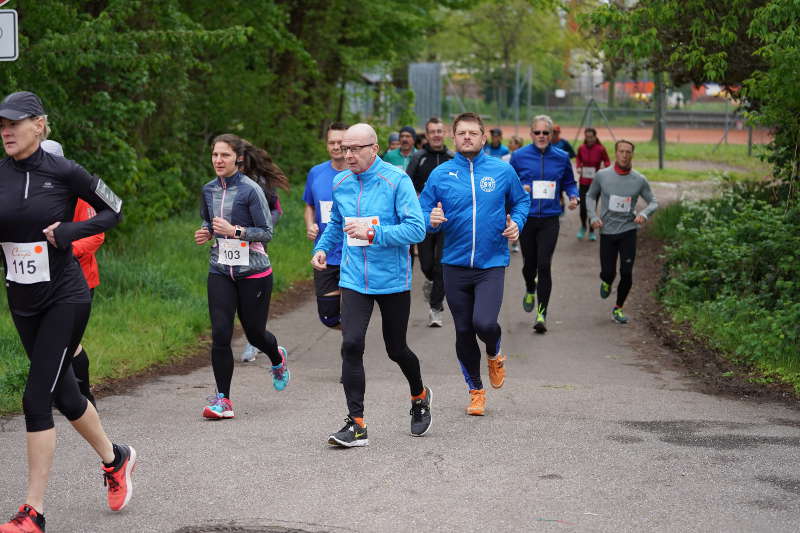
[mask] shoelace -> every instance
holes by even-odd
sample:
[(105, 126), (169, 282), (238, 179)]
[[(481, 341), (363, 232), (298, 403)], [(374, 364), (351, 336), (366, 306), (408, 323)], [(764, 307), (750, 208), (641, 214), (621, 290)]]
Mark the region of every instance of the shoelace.
[(286, 368), (285, 364), (280, 364), (282, 365), (278, 368), (273, 368), (272, 371), (274, 378), (278, 380), (282, 380), (284, 376), (284, 372)]
[(409, 412), (410, 415), (415, 418), (419, 418), (423, 416), (426, 410), (426, 405), (422, 404), (422, 400), (418, 400), (413, 403), (411, 408)]
[(209, 406), (215, 406), (222, 405), (222, 400), (225, 399), (215, 395), (211, 396), (208, 396), (207, 399)]
[(104, 478), (104, 486), (107, 486), (110, 491), (116, 492), (120, 488), (120, 484), (113, 475), (113, 472), (105, 471), (103, 474)]

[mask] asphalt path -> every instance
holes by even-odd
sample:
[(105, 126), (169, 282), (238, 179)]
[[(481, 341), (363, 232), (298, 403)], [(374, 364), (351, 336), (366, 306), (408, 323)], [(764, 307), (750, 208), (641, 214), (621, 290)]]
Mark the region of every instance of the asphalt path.
[[(386, 356), (380, 333), (380, 314), (376, 308), (369, 331), (365, 359), (367, 378), (366, 412), (370, 443), (367, 448), (333, 449), (326, 444), (328, 434), (340, 428), (347, 409), (340, 383), (339, 333), (321, 326), (312, 300), (268, 324), (289, 352), (293, 380), (283, 393), (272, 389), (266, 358), (236, 366), (232, 394), (237, 418), (225, 421), (203, 421), (200, 411), (214, 388), (210, 366), (185, 375), (160, 377), (126, 394), (99, 400), (103, 423), (113, 439), (133, 445), (139, 452), (133, 500), (120, 514), (108, 511), (97, 457), (61, 417), (57, 416), (58, 446), (47, 497), (48, 532), (230, 532), (609, 531), (746, 531), (797, 532), (800, 514), (800, 413), (781, 405), (729, 399), (698, 393), (690, 379), (658, 362), (663, 349), (629, 309), (631, 324), (622, 327), (611, 322), (612, 301), (598, 298), (598, 243), (576, 241), (577, 212), (564, 217), (553, 266), (554, 282), (546, 336), (532, 332), (532, 315), (522, 312), (521, 257), (514, 254), (507, 274), (501, 320), (508, 375), (504, 388), (487, 391), (487, 415), (467, 417), (468, 394), (455, 358), (452, 320), (446, 311), (443, 329), (429, 329), (418, 269), (416, 273), (408, 342), (422, 362), (423, 379), (433, 392), (433, 426), (422, 439), (409, 436), (409, 389), (399, 369)], [(0, 512), (11, 513), (23, 501), (26, 475), (24, 420), (19, 416), (0, 420)], [(675, 195), (675, 186), (658, 190)]]

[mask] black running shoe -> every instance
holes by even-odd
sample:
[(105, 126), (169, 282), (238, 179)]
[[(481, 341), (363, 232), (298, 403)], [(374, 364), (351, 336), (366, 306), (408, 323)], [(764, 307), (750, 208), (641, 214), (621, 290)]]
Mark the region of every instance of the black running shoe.
[(412, 405), (410, 410), (411, 420), (411, 435), (417, 437), (425, 435), (430, 428), (431, 424), (431, 418), (430, 407), (432, 399), (432, 394), (429, 388), (425, 386), (426, 396), (424, 399), (418, 399), (412, 400)]
[(359, 426), (350, 416), (345, 418), (345, 426), (337, 432), (329, 436), (328, 440), (328, 444), (335, 446), (350, 447), (359, 447), (368, 445), (367, 428)]

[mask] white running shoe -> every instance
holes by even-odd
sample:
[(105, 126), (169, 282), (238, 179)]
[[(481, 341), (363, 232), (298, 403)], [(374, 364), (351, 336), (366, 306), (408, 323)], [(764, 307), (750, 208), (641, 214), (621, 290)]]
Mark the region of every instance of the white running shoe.
[(258, 352), (256, 348), (248, 343), (243, 351), (241, 355), (241, 362), (251, 362), (256, 360), (256, 356)]
[(435, 310), (430, 308), (429, 315), (429, 320), (428, 327), (443, 327), (442, 316), (442, 311)]

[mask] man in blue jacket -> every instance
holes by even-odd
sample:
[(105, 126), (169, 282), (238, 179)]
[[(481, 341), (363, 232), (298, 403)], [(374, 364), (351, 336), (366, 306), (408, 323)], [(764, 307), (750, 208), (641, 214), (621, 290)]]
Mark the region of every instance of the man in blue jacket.
[[(491, 385), (495, 388), (503, 387), (505, 378), (504, 357), (500, 351), (501, 333), (498, 317), (502, 302), (505, 268), (509, 263), (508, 241), (516, 240), (528, 214), (530, 199), (525, 193), (516, 173), (510, 165), (484, 152), (484, 127), (480, 116), (474, 113), (463, 113), (454, 120), (453, 131), (457, 154), (453, 159), (436, 167), (430, 175), (420, 197), (428, 232), (444, 232), (442, 259), (445, 292), (456, 330), (456, 351), (470, 394), (470, 403), (466, 413), (479, 416), (485, 413), (485, 391), (481, 380), (479, 339), (485, 344)], [(505, 211), (508, 204), (510, 215)]]
[(342, 381), (348, 407), (344, 428), (328, 437), (328, 444), (345, 447), (366, 446), (368, 442), (364, 411), (365, 375), (363, 363), (366, 333), (375, 302), (381, 311), (384, 339), (389, 357), (399, 365), (409, 384), (411, 396), (411, 435), (420, 437), (428, 431), (431, 421), (430, 408), (431, 390), (423, 385), (418, 357), (407, 346), (406, 339), (411, 299), (410, 294), (412, 275), (409, 246), (422, 240), (425, 235), (425, 227), (416, 193), (411, 180), (403, 170), (383, 161), (378, 155), (377, 137), (372, 127), (366, 124), (356, 124), (345, 132), (341, 146), (348, 168), (334, 177), (330, 220), (314, 249), (311, 263), (316, 270), (324, 270), (327, 266), (327, 255), (344, 241), (340, 270), (342, 343)]
[[(533, 329), (543, 335), (547, 330), (545, 322), (552, 287), (551, 266), (552, 258), (556, 245), (560, 226), (559, 219), (562, 209), (560, 202), (562, 191), (566, 192), (569, 198), (569, 209), (574, 210), (578, 204), (578, 191), (568, 153), (550, 144), (553, 127), (553, 121), (547, 115), (539, 115), (532, 120), (531, 131), (532, 144), (513, 152), (510, 163), (517, 173), (526, 191), (531, 197), (530, 209), (524, 229), (519, 237), (523, 258), (523, 275), (526, 286), (526, 293), (523, 298), (523, 309), (530, 313), (536, 306), (537, 312)], [(534, 302), (538, 297), (538, 307)]]

